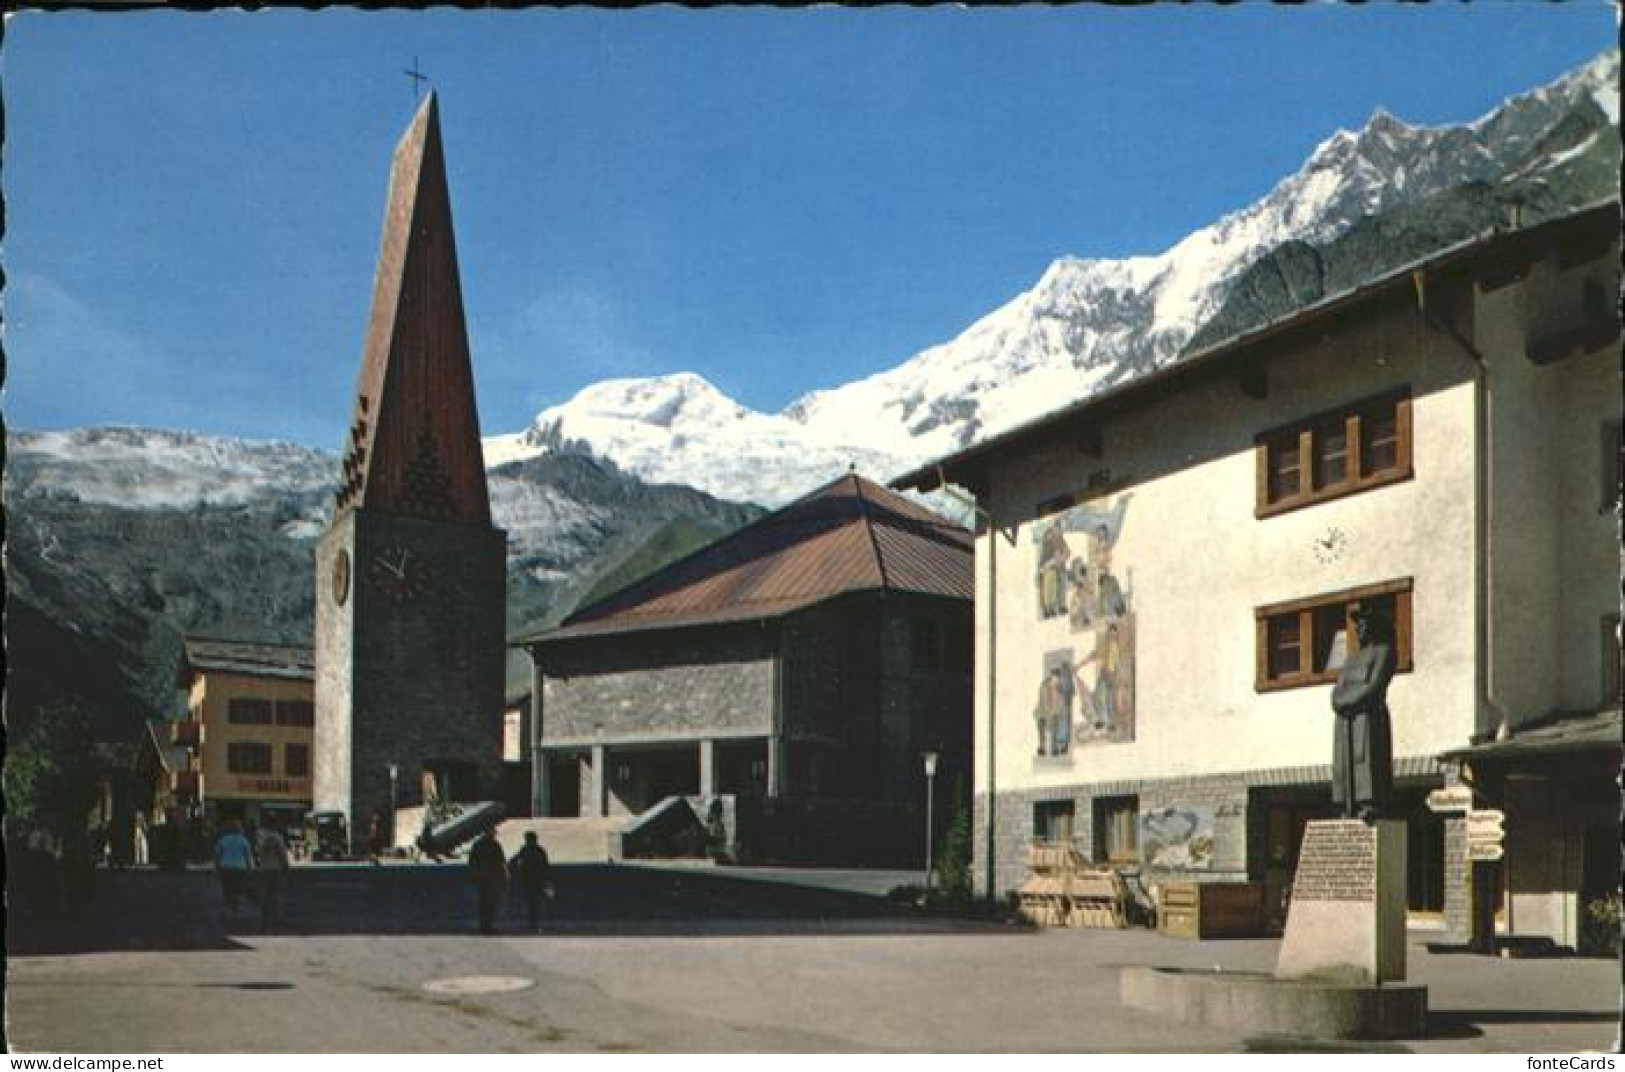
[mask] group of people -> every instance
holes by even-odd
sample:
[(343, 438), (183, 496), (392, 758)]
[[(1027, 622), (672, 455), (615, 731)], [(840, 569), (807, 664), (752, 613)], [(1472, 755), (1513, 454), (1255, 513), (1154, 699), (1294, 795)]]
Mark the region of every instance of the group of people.
[(524, 844), (510, 860), (505, 855), (493, 832), (487, 831), (472, 846), (468, 859), (469, 872), (477, 894), (479, 929), (484, 934), (495, 933), (496, 919), (506, 895), (511, 877), (514, 889), (526, 903), (528, 928), (532, 933), (538, 929), (542, 902), (554, 894), (550, 879), (550, 860), (535, 831), (526, 832)]
[(243, 898), (258, 899), (261, 929), (268, 932), (280, 926), (282, 900), (291, 863), (288, 846), (281, 832), (270, 826), (260, 828), (253, 841), (245, 834), (239, 821), (229, 820), (214, 847), (213, 860), (221, 885), (224, 913), (236, 916)]
[[(273, 827), (262, 827), (252, 840), (238, 821), (228, 820), (215, 844), (213, 858), (221, 887), (224, 914), (235, 916), (245, 898), (258, 900), (262, 931), (273, 931), (280, 925), (282, 904), (290, 863), (290, 853), (284, 836)], [(543, 900), (554, 896), (550, 876), (550, 861), (535, 832), (526, 832), (524, 845), (508, 860), (491, 830), (474, 842), (468, 857), (469, 872), (477, 893), (479, 929), (483, 934), (495, 933), (497, 916), (510, 886), (526, 902), (528, 928), (533, 932), (538, 928)]]

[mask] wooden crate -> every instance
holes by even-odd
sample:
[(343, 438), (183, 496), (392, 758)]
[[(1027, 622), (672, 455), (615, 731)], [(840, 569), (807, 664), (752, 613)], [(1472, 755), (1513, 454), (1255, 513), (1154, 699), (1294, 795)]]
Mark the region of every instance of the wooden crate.
[(1161, 932), (1175, 937), (1201, 939), (1255, 935), (1262, 932), (1263, 886), (1259, 883), (1211, 883), (1178, 882), (1162, 884), (1158, 928)]
[(1126, 894), (1120, 877), (1110, 870), (1094, 869), (1071, 845), (1039, 842), (1029, 846), (1028, 861), (1032, 874), (1017, 892), (1020, 913), (1027, 920), (1041, 926), (1108, 928), (1123, 928), (1126, 924)]

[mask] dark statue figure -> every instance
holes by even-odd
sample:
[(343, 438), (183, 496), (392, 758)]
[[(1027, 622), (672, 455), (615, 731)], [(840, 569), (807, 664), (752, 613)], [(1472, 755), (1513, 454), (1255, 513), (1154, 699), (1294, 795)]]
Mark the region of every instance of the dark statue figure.
[(1386, 691), (1395, 671), (1396, 657), (1392, 624), (1366, 604), (1354, 612), (1357, 647), (1341, 668), (1331, 696), (1335, 722), (1332, 795), (1343, 816), (1375, 821), (1390, 802), (1392, 783), (1392, 737)]

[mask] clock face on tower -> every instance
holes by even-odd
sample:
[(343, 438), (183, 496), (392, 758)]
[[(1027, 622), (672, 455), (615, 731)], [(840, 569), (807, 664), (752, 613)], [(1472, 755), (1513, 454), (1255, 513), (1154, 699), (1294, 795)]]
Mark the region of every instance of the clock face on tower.
[(368, 571), (370, 580), (382, 592), (398, 601), (414, 600), (425, 591), (429, 579), (427, 562), (404, 547), (390, 546), (384, 548), (372, 557)]
[(344, 606), (348, 595), (351, 575), (351, 564), (349, 555), (347, 550), (341, 549), (334, 560), (332, 572), (332, 588), (334, 601), (339, 606)]

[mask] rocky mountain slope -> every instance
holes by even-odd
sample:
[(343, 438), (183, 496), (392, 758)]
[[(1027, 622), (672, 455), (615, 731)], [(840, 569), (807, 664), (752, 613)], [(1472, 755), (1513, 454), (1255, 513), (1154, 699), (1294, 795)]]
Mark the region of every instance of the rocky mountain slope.
[[(147, 429), (93, 428), (65, 432), (9, 433), (5, 479), (8, 650), (12, 652), (7, 709), (22, 710), (50, 694), (73, 693), (129, 730), (133, 712), (167, 710), (179, 639), (185, 633), (309, 643), (313, 613), (313, 547), (330, 516), (337, 456), (307, 448)], [(664, 561), (646, 543), (672, 556), (742, 525), (761, 512), (684, 487), (651, 485), (585, 453), (556, 452), (493, 466), (488, 472), (495, 521), (509, 533), (509, 630), (515, 633), (555, 622), (608, 575), (629, 578)]]

